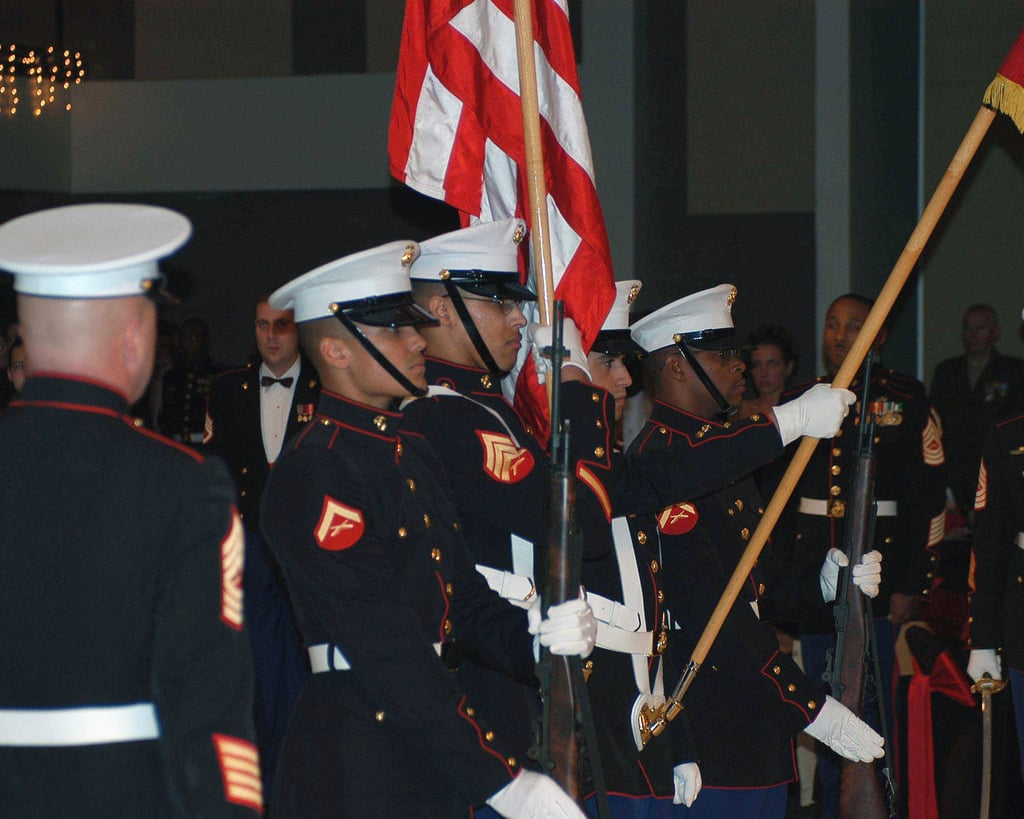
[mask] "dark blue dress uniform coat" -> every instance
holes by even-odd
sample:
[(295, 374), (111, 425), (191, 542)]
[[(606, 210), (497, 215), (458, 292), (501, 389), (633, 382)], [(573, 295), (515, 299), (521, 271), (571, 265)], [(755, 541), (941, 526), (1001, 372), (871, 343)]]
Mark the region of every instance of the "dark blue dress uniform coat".
[(314, 421), (285, 448), (268, 481), (262, 515), (264, 533), (282, 567), (306, 645), (328, 644), (341, 652), (351, 669), (313, 674), (304, 689), (292, 717), (278, 770), (273, 814), (292, 817), (445, 816), (483, 802), (512, 779), (520, 763), (499, 731), (488, 726), (477, 703), (465, 694), (433, 646), (457, 640), (482, 663), (527, 682), (533, 675), (532, 642), (526, 630), (526, 614), (501, 600), (476, 573), (463, 543), (459, 517), (439, 484), (440, 469), (424, 439), (399, 429), (400, 415), (349, 401), (323, 390)]
[[(778, 598), (804, 598), (823, 606), (816, 572), (811, 576), (787, 576), (778, 569), (767, 546), (726, 620), (723, 627), (683, 701), (696, 741), (704, 786), (714, 788), (765, 788), (792, 781), (796, 775), (793, 738), (814, 719), (825, 698), (821, 688), (807, 679), (789, 656), (780, 652), (773, 630), (758, 619), (750, 603), (759, 602), (773, 584)], [(652, 564), (666, 590), (672, 619), (677, 626), (669, 642), (676, 669), (667, 685), (670, 691), (704, 629), (763, 512), (761, 497), (749, 476), (714, 492), (687, 500), (678, 498), (655, 516), (636, 516), (630, 522), (635, 541), (656, 551), (660, 563)], [(712, 423), (656, 400), (649, 420), (631, 446), (631, 453), (687, 447), (712, 458), (723, 437), (743, 441), (753, 426)], [(761, 416), (753, 417), (753, 425), (772, 424)]]
[(975, 590), (971, 599), (970, 644), (972, 648), (1003, 649), (1005, 666), (1024, 672), (1024, 547), (1024, 471), (1024, 415), (998, 423), (989, 436), (982, 459), (975, 504), (976, 518), (973, 548)]
[[(892, 593), (917, 595), (926, 601), (938, 577), (935, 547), (944, 537), (946, 469), (940, 425), (933, 414), (921, 383), (882, 367), (873, 373), (869, 391), (870, 409), (875, 416), (874, 447), (876, 467), (875, 496), (881, 506), (875, 524), (875, 548), (884, 555), (880, 592), (873, 602), (875, 617), (886, 617)], [(820, 441), (777, 527), (774, 539), (780, 550), (791, 549), (787, 557), (805, 566), (820, 566), (829, 547), (844, 548), (844, 508), (850, 501), (850, 481), (854, 470), (862, 386), (857, 379), (850, 387), (859, 397), (834, 439)], [(830, 615), (800, 622), (802, 631), (829, 633), (835, 629)], [(827, 504), (833, 515), (808, 514), (800, 511), (801, 497)], [(897, 515), (883, 515), (882, 503), (895, 502)], [(787, 400), (809, 388), (810, 383), (785, 396)]]
[(231, 508), (232, 490), (223, 466), (132, 424), (126, 398), (104, 386), (74, 378), (37, 374), (0, 419), (0, 512), (3, 522), (0, 563), (0, 709), (70, 709), (153, 702), (160, 725), (160, 739), (62, 747), (12, 747), (0, 741), (0, 815), (15, 817), (255, 817), (260, 800), (258, 760), (253, 742), (250, 663), (241, 614), (242, 527)]
[[(262, 438), (260, 400), (260, 362), (258, 358), (245, 367), (221, 373), (213, 379), (207, 404), (203, 443), (205, 450), (221, 457), (226, 463), (236, 484), (239, 511), (247, 528), (259, 528), (259, 503), (270, 468), (267, 462)], [(303, 359), (293, 396), (284, 437), (285, 442), (312, 419), (319, 390), (319, 383), (315, 370)]]

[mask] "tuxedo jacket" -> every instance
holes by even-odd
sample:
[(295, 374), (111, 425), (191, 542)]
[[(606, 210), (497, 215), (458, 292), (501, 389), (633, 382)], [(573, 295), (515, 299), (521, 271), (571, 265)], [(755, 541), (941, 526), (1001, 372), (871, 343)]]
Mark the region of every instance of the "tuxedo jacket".
[[(204, 426), (204, 446), (206, 450), (221, 457), (226, 463), (235, 483), (239, 511), (247, 528), (258, 527), (260, 499), (270, 470), (263, 444), (260, 403), (260, 363), (258, 358), (249, 362), (246, 367), (225, 372), (215, 378), (211, 387)], [(316, 372), (304, 359), (294, 392), (284, 439), (289, 439), (312, 419), (320, 387)]]

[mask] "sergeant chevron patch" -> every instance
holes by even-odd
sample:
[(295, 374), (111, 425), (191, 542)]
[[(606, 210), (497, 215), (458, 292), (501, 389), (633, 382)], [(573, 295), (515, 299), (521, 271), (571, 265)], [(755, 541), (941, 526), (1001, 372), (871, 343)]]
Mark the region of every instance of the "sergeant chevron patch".
[(657, 519), (659, 531), (667, 535), (680, 535), (691, 531), (696, 525), (698, 521), (698, 513), (693, 503), (684, 503), (670, 505), (660, 512)]
[(258, 753), (256, 747), (250, 742), (228, 735), (214, 734), (213, 739), (221, 770), (226, 801), (252, 808), (262, 813), (263, 803)]
[(244, 566), (244, 534), (240, 518), (237, 511), (233, 510), (231, 527), (221, 546), (222, 593), (221, 606), (221, 620), (231, 628), (241, 631), (243, 623), (243, 603), (242, 581)]
[(975, 501), (975, 511), (981, 511), (985, 509), (987, 504), (987, 467), (983, 458), (980, 465), (978, 483)]
[(925, 428), (922, 432), (922, 444), (923, 460), (927, 466), (940, 466), (945, 463), (944, 450), (942, 444), (940, 429), (933, 416), (930, 416)]
[(363, 515), (361, 511), (343, 504), (325, 494), (321, 515), (314, 531), (314, 535), (320, 547), (329, 551), (339, 551), (349, 548), (358, 542), (364, 532), (365, 526)]
[(534, 458), (528, 449), (517, 447), (508, 435), (479, 430), (475, 431), (483, 447), (483, 469), (492, 478), (502, 483), (517, 483), (529, 475), (534, 465)]

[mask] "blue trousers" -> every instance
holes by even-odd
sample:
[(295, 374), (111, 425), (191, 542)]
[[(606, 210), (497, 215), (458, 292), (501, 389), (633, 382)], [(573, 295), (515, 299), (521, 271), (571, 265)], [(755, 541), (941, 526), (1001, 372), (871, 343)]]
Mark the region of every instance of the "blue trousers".
[(302, 649), (285, 589), (276, 565), (260, 532), (254, 529), (246, 532), (245, 563), (243, 581), (243, 614), (249, 635), (254, 674), (254, 717), (263, 781), (264, 804), (269, 804), (276, 763), (284, 738), (287, 722), (302, 687), (310, 673), (306, 652)]
[(1022, 776), (1024, 776), (1024, 671), (1009, 668), (1009, 680), (1012, 694), (1017, 734), (1021, 760), (1021, 766)]
[(770, 788), (754, 789), (730, 789), (710, 788), (702, 790), (691, 808), (680, 805), (674, 806), (673, 819), (784, 819), (787, 807), (788, 785), (779, 785)]
[[(876, 730), (880, 731), (877, 694), (881, 693), (887, 727), (891, 737), (893, 733), (893, 688), (892, 684), (895, 661), (895, 641), (896, 631), (891, 622), (883, 618), (875, 618), (874, 623), (878, 656), (881, 669), (881, 679), (877, 681), (878, 692), (866, 692), (864, 704), (864, 720)], [(838, 816), (839, 784), (842, 759), (830, 749), (818, 742), (816, 774), (821, 790), (821, 819), (833, 819)], [(809, 679), (820, 682), (826, 667), (826, 653), (835, 647), (835, 634), (809, 633), (801, 632), (801, 642), (805, 673)]]

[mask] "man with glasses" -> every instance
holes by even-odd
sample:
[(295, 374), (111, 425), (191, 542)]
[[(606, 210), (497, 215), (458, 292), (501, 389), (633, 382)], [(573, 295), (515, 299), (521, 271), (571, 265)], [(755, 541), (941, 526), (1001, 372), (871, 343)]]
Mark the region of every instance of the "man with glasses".
[(320, 386), (314, 368), (299, 356), (298, 338), (292, 311), (272, 309), (265, 294), (256, 305), (254, 328), (257, 353), (245, 368), (228, 371), (216, 377), (212, 384), (205, 418), (204, 449), (222, 457), (235, 481), (238, 507), (246, 532), (246, 570), (244, 578), (244, 603), (253, 654), (256, 685), (254, 700), (256, 724), (263, 769), (265, 798), (269, 801), (274, 768), (289, 714), (308, 675), (308, 663), (299, 645), (294, 619), (278, 569), (259, 531), (259, 511), (264, 485), (285, 441), (311, 420)]

